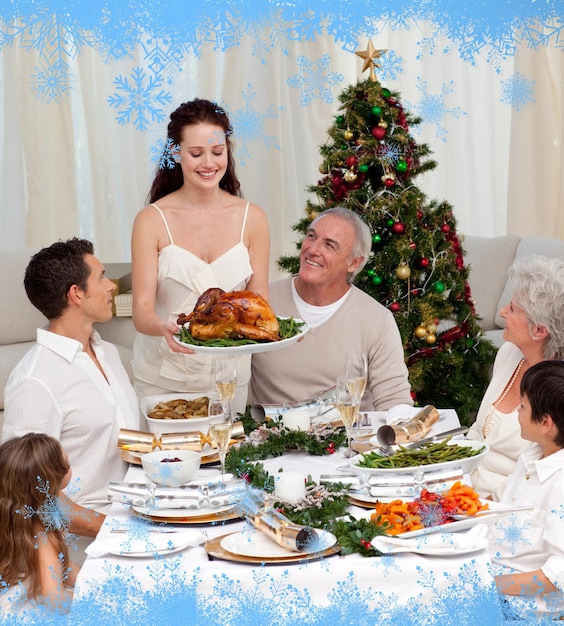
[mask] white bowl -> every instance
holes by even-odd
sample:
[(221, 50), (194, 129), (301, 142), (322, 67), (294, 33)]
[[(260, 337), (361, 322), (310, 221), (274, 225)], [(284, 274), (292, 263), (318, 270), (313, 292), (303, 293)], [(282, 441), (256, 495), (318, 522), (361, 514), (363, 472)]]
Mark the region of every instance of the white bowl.
[(148, 396), (142, 398), (140, 403), (142, 412), (147, 426), (148, 431), (153, 433), (158, 432), (161, 434), (170, 433), (199, 432), (207, 434), (209, 426), (209, 417), (198, 417), (183, 419), (161, 419), (149, 418), (148, 413), (160, 402), (167, 402), (177, 399), (181, 399), (192, 400), (204, 396), (210, 396), (210, 393), (176, 393)]
[[(201, 453), (187, 450), (165, 450), (163, 451), (155, 451), (142, 455), (141, 460), (144, 471), (152, 481), (160, 485), (171, 487), (178, 487), (192, 480), (199, 470), (201, 461)], [(177, 461), (172, 460), (168, 462), (163, 459), (181, 459)]]
[(474, 450), (484, 449), (476, 455), (462, 459), (417, 466), (400, 468), (368, 468), (359, 466), (358, 462), (364, 458), (364, 454), (360, 454), (350, 458), (349, 463), (352, 471), (360, 473), (373, 474), (388, 474), (392, 473), (409, 474), (414, 474), (421, 471), (427, 473), (442, 470), (458, 470), (462, 473), (469, 473), (479, 465), (482, 461), (484, 456), (489, 450), (489, 446), (482, 441), (477, 441), (461, 439), (451, 439), (447, 445), (456, 445), (468, 447)]

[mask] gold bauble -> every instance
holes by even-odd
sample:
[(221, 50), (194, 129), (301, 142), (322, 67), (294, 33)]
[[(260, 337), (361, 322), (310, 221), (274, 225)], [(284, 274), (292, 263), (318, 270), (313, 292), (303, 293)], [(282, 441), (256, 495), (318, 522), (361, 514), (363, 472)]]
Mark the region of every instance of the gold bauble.
[(388, 123), (384, 120), (383, 119), (378, 123), (378, 127), (379, 126), (383, 128), (387, 128), (388, 127)]
[(437, 330), (437, 325), (433, 323), (431, 323), (426, 326), (427, 331), (431, 334), (435, 334)]
[(344, 175), (344, 180), (349, 183), (354, 182), (357, 178), (357, 174), (352, 170), (347, 170)]
[(401, 280), (406, 280), (410, 277), (411, 271), (408, 265), (404, 263), (402, 263), (397, 267), (396, 272), (395, 271), (397, 277)]
[(319, 171), (320, 173), (325, 175), (328, 174), (329, 170), (328, 164), (325, 162), (323, 162), (319, 167)]
[(416, 337), (421, 339), (425, 337), (427, 334), (427, 329), (423, 326), (421, 325), (416, 327), (414, 333)]
[(354, 134), (350, 129), (347, 129), (344, 133), (344, 139), (348, 141), (353, 138)]
[(435, 334), (427, 334), (426, 338), (426, 342), (429, 344), (433, 344), (436, 342), (436, 338), (437, 339)]

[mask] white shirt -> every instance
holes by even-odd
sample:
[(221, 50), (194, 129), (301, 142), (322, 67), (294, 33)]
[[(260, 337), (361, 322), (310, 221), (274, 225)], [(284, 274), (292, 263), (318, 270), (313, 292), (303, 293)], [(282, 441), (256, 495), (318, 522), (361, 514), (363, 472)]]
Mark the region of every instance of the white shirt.
[(295, 278), (293, 278), (291, 283), (292, 295), (295, 305), (302, 319), (308, 322), (310, 328), (316, 328), (329, 319), (342, 305), (348, 297), (351, 291), (349, 287), (347, 291), (340, 299), (328, 305), (320, 306), (316, 306), (308, 303), (300, 297), (295, 286)]
[[(506, 567), (518, 572), (528, 572), (540, 569), (555, 586), (564, 591), (564, 448), (541, 460), (542, 450), (538, 444), (534, 443), (526, 446), (520, 456), (514, 471), (508, 480), (500, 502), (507, 505), (534, 505), (534, 510), (514, 513), (503, 517), (491, 527), (489, 540), (493, 563)], [(564, 594), (542, 594), (533, 599), (539, 612), (564, 612)], [(508, 570), (494, 571), (496, 575)]]
[(120, 459), (117, 445), (120, 428), (139, 429), (139, 411), (137, 398), (115, 346), (102, 340), (96, 330), (92, 337), (92, 346), (107, 379), (102, 374), (94, 362), (84, 351), (81, 342), (38, 328), (36, 345), (23, 357), (11, 374), (5, 389), (5, 408), (2, 441), (31, 432), (46, 433), (58, 439), (69, 457), (73, 473), (71, 483), (65, 492), (69, 497), (82, 506), (104, 512), (108, 505), (106, 490), (109, 480), (123, 480), (128, 465)]

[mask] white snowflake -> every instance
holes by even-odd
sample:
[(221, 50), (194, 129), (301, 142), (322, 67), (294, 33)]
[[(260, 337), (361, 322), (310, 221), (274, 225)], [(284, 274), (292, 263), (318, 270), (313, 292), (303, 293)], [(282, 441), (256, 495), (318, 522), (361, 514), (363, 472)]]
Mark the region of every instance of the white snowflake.
[(528, 79), (518, 71), (511, 78), (501, 81), (502, 91), (502, 96), (500, 100), (503, 104), (507, 104), (519, 112), (525, 105), (535, 103), (534, 92), (534, 86), (536, 81)]
[[(462, 111), (460, 107), (448, 108), (445, 102), (445, 95), (452, 93), (454, 81), (451, 81), (447, 84), (443, 84), (440, 94), (432, 94), (428, 92), (428, 86), (427, 82), (418, 77), (416, 87), (422, 93), (422, 97), (418, 103), (412, 103), (406, 102), (407, 107), (415, 111), (423, 120), (423, 122), (435, 125), (436, 129), (436, 136), (446, 142), (447, 131), (441, 124), (444, 118), (449, 115), (457, 119), (462, 115), (466, 115), (466, 112)], [(415, 130), (420, 133), (420, 127)]]
[(244, 166), (246, 162), (251, 156), (251, 152), (249, 146), (253, 141), (261, 139), (266, 147), (270, 149), (281, 149), (275, 136), (266, 134), (264, 128), (265, 122), (269, 119), (273, 119), (278, 118), (278, 112), (283, 110), (284, 107), (272, 105), (268, 107), (265, 113), (260, 113), (256, 110), (252, 108), (252, 102), (256, 96), (256, 92), (253, 88), (251, 83), (248, 83), (246, 89), (241, 93), (245, 102), (245, 106), (234, 111), (229, 110), (229, 114), (234, 131), (234, 136), (240, 147), (237, 148), (235, 155), (236, 159)]
[(330, 89), (331, 86), (343, 81), (343, 75), (329, 70), (330, 56), (327, 53), (314, 62), (313, 62), (302, 55), (298, 56), (298, 62), (300, 69), (299, 73), (287, 79), (287, 82), (290, 87), (295, 87), (301, 89), (301, 94), (300, 103), (304, 106), (308, 105), (315, 99), (319, 99), (326, 103), (332, 103), (334, 99)]
[(151, 76), (147, 77), (146, 71), (140, 67), (135, 67), (129, 77), (119, 75), (114, 80), (117, 89), (116, 93), (109, 96), (107, 100), (109, 106), (118, 109), (116, 119), (120, 125), (125, 125), (133, 120), (136, 130), (141, 131), (147, 130), (149, 121), (159, 123), (164, 121), (166, 114), (161, 106), (170, 103), (172, 96), (170, 92), (161, 89), (162, 78)]

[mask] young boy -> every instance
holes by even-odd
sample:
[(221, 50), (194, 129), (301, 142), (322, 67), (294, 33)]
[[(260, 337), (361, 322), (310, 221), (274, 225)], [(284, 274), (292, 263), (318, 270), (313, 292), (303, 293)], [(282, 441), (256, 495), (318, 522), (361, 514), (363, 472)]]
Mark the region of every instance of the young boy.
[(533, 511), (514, 513), (500, 519), (490, 531), (490, 549), (495, 569), (512, 572), (496, 576), (496, 584), (499, 592), (508, 596), (533, 596), (534, 613), (564, 615), (564, 484), (564, 361), (545, 361), (532, 366), (524, 375), (520, 386), (521, 402), (519, 409), (519, 420), (522, 438), (531, 442), (521, 453), (514, 471), (509, 477), (499, 502), (508, 505), (534, 505)]

